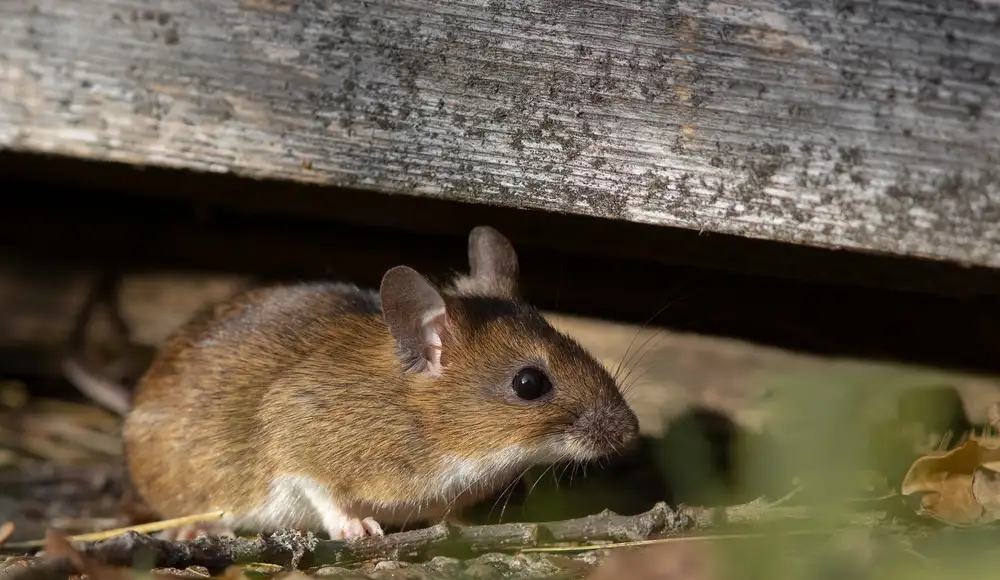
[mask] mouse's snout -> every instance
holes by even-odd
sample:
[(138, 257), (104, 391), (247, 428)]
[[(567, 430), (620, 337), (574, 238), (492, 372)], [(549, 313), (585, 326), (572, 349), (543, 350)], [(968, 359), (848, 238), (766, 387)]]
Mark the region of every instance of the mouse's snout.
[(625, 404), (617, 405), (611, 404), (592, 408), (580, 415), (575, 425), (579, 431), (590, 443), (596, 455), (622, 452), (632, 444), (637, 439), (639, 428), (638, 419), (632, 410)]

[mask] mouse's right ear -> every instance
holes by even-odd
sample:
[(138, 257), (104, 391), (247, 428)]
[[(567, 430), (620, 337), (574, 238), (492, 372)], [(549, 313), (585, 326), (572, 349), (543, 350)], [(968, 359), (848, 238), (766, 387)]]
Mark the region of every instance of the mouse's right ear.
[(441, 372), (441, 334), (447, 321), (447, 314), (444, 300), (436, 287), (422, 275), (415, 270), (406, 266), (398, 266), (386, 271), (380, 286), (380, 296), (384, 320), (397, 344), (397, 352), (407, 372), (424, 372), (436, 377)]
[(517, 295), (519, 271), (518, 258), (511, 242), (497, 230), (488, 226), (477, 226), (471, 230), (469, 237), (468, 254), (470, 269), (469, 281), (483, 292), (493, 295), (511, 298)]

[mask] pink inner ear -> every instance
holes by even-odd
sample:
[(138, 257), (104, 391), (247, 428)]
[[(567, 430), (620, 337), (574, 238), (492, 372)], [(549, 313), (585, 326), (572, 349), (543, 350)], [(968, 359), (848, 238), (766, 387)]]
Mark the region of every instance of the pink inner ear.
[(447, 322), (446, 313), (444, 309), (440, 309), (426, 314), (421, 321), (422, 335), (423, 342), (425, 346), (424, 351), (424, 355), (428, 363), (426, 371), (430, 376), (438, 376), (441, 371), (441, 352), (442, 348), (441, 339), (441, 330)]

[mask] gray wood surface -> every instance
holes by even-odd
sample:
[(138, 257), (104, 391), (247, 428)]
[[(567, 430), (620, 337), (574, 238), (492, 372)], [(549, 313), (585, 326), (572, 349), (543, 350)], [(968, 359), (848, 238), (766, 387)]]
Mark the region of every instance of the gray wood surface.
[(927, 257), (1000, 267), (1000, 3), (995, 0), (748, 0), (743, 2), (612, 0), (396, 0), (3, 0), (0, 4), (0, 148), (157, 165), (583, 214), (815, 245)]

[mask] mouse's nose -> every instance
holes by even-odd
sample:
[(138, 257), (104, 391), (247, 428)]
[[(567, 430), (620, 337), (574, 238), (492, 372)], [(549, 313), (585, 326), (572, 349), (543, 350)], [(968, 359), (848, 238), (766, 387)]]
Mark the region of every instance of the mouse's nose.
[(626, 447), (633, 443), (637, 440), (639, 432), (639, 424), (638, 419), (632, 409), (625, 405), (620, 408), (619, 412), (622, 417), (623, 426), (621, 430), (621, 444)]
[(582, 414), (578, 421), (578, 426), (588, 434), (593, 442), (604, 452), (622, 452), (637, 439), (639, 428), (638, 420), (634, 412), (626, 405), (607, 405), (592, 409)]

